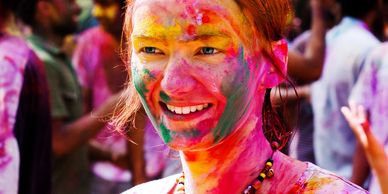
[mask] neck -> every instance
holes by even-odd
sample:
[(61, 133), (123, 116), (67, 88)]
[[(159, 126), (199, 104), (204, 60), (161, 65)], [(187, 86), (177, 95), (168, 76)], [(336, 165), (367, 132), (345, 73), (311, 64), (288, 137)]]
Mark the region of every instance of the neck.
[(261, 118), (256, 115), (247, 119), (246, 124), (222, 142), (215, 146), (205, 151), (185, 151), (180, 153), (181, 155), (182, 164), (185, 175), (185, 187), (186, 193), (242, 193), (247, 186), (256, 178), (264, 167), (265, 161), (273, 155), (275, 176), (270, 179), (265, 179), (259, 193), (272, 193), (273, 189), (271, 185), (276, 184), (278, 188), (284, 189), (294, 184), (299, 178), (301, 174), (307, 167), (304, 163), (293, 160), (277, 151), (273, 152), (268, 142), (263, 135), (261, 127), (262, 127)]
[(37, 35), (41, 37), (44, 37), (45, 41), (46, 41), (50, 44), (52, 44), (56, 46), (57, 47), (61, 47), (63, 43), (65, 37), (56, 33), (54, 33), (50, 28), (43, 26), (39, 26), (39, 25), (33, 27), (33, 32)]
[[(250, 183), (262, 168), (262, 164), (271, 156), (272, 151), (268, 142), (263, 140), (262, 133), (258, 130), (261, 128), (255, 126), (262, 122), (257, 117), (248, 119), (246, 127), (240, 129), (219, 144), (205, 151), (191, 152), (181, 152), (181, 158), (186, 180), (186, 193), (241, 193)], [(249, 130), (252, 132), (247, 132)]]

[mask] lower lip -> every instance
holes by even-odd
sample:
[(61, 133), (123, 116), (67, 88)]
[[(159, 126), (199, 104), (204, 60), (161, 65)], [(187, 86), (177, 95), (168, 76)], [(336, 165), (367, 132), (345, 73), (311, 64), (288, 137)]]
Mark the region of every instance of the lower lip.
[(213, 106), (211, 103), (207, 108), (202, 109), (204, 110), (194, 112), (187, 114), (177, 114), (172, 112), (168, 110), (166, 105), (164, 103), (160, 103), (160, 105), (164, 113), (170, 120), (177, 121), (185, 121), (192, 120), (196, 118), (200, 117), (204, 114), (208, 112)]

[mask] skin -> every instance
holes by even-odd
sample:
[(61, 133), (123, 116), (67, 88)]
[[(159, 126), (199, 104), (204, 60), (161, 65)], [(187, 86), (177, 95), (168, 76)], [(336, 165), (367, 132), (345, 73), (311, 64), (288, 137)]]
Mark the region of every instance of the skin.
[(370, 128), (369, 122), (367, 119), (366, 112), (363, 106), (358, 106), (351, 102), (349, 107), (342, 107), (341, 110), (347, 120), (357, 139), (358, 143), (361, 147), (371, 167), (374, 171), (376, 175), (380, 185), (382, 193), (387, 194), (388, 192), (388, 185), (386, 184), (388, 181), (388, 172), (387, 168), (388, 164), (388, 159), (385, 153), (384, 148), (373, 134)]
[[(231, 0), (198, 2), (194, 0), (171, 2), (164, 0), (144, 0), (136, 2), (134, 6), (132, 42), (132, 74), (135, 86), (148, 115), (166, 144), (175, 149), (180, 150), (181, 159), (186, 178), (186, 193), (241, 193), (250, 182), (257, 176), (265, 161), (273, 153), (262, 132), (261, 113), (265, 88), (272, 87), (281, 81), (281, 74), (274, 71), (270, 64), (263, 58), (258, 49), (251, 48), (247, 37), (253, 37), (249, 25), (235, 2)], [(292, 160), (276, 151), (274, 155), (275, 164), (274, 169), (280, 174), (269, 181), (265, 181), (261, 192), (281, 192), (270, 188), (270, 184), (278, 184), (283, 190), (299, 177), (307, 166), (303, 163)], [(186, 114), (177, 114), (168, 110), (165, 105), (180, 107), (198, 105), (209, 104), (207, 108), (195, 113)], [(283, 63), (281, 69), (285, 71), (287, 50), (284, 42), (273, 43), (273, 48)], [(282, 176), (287, 171), (288, 179), (283, 181)]]
[(62, 45), (65, 36), (76, 31), (77, 25), (77, 19), (80, 12), (80, 7), (76, 4), (74, 0), (53, 0), (51, 1), (38, 1), (36, 4), (36, 8), (35, 21), (38, 21), (33, 28), (34, 33), (39, 34), (44, 34), (47, 39), (51, 42), (57, 45)]
[(335, 1), (331, 0), (311, 0), (310, 2), (312, 14), (311, 36), (306, 46), (305, 53), (301, 54), (296, 51), (289, 51), (288, 73), (290, 76), (301, 83), (310, 83), (320, 78), (322, 71), (324, 62), (325, 40), (325, 34), (327, 25), (324, 18), (324, 10), (327, 9), (335, 4)]

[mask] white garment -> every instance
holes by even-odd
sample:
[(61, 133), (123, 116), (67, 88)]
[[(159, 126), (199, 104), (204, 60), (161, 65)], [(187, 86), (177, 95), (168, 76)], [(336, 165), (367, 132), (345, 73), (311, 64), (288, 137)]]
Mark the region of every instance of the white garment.
[[(365, 65), (355, 86), (351, 93), (350, 100), (354, 101), (355, 103), (363, 105), (370, 113), (370, 123), (374, 134), (380, 143), (384, 145), (385, 152), (388, 153), (388, 84), (387, 80), (388, 78), (388, 42), (373, 51), (366, 61)], [(373, 175), (369, 190), (371, 194), (381, 194), (378, 181)]]
[(353, 87), (357, 79), (365, 58), (372, 48), (377, 46), (379, 42), (367, 28), (367, 26), (362, 21), (349, 17), (345, 17), (341, 23), (328, 32), (326, 39), (327, 45), (325, 63), (321, 78), (312, 85), (312, 102), (314, 114), (314, 149), (317, 165), (349, 179), (351, 175), (352, 167), (352, 161), (355, 148), (355, 138), (345, 119), (340, 111), (340, 107), (348, 105), (348, 98)]

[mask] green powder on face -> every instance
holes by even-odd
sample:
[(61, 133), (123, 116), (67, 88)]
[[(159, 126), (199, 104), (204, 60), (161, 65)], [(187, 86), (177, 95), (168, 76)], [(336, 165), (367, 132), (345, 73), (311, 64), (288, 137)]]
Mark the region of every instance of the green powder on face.
[(170, 141), (171, 143), (172, 138), (170, 132), (170, 131), (163, 123), (162, 121), (159, 128), (160, 128), (161, 135), (165, 143), (168, 144)]
[(147, 75), (150, 80), (154, 80), (155, 78), (155, 76), (151, 74), (151, 72), (147, 69), (143, 69), (143, 74)]
[(225, 137), (230, 134), (236, 125), (246, 113), (250, 102), (246, 102), (247, 100), (247, 95), (249, 95), (248, 87), (250, 76), (250, 71), (247, 62), (244, 57), (244, 51), (240, 47), (238, 63), (242, 65), (235, 70), (239, 73), (234, 77), (233, 81), (225, 81), (225, 86), (223, 90), (224, 95), (228, 98), (224, 111), (215, 129), (214, 128), (213, 136), (216, 142), (220, 141)]
[(166, 103), (170, 101), (171, 99), (170, 98), (165, 92), (161, 91), (160, 93), (160, 97), (163, 101), (164, 102)]
[(148, 91), (148, 89), (147, 89), (145, 84), (141, 78), (141, 76), (140, 76), (136, 67), (133, 67), (132, 72), (132, 76), (134, 84), (135, 87), (140, 96), (144, 99), (145, 99), (145, 95)]

